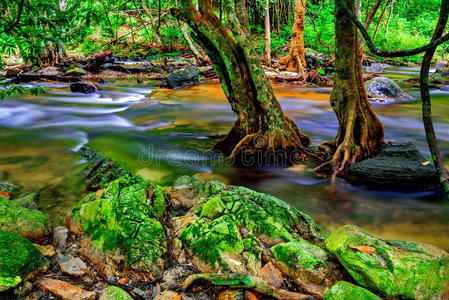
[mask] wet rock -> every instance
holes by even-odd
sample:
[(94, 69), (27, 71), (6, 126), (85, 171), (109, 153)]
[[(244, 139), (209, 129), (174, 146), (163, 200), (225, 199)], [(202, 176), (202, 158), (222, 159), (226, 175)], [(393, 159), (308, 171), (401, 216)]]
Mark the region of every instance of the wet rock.
[(78, 76), (85, 75), (88, 73), (85, 70), (79, 67), (76, 67), (69, 69), (66, 71), (66, 75), (73, 76)]
[(369, 97), (371, 101), (379, 102), (383, 102), (397, 100), (410, 100), (413, 98), (406, 93), (394, 82), (390, 79), (385, 77), (375, 77), (365, 83), (368, 97)]
[(63, 249), (66, 244), (68, 236), (68, 230), (66, 227), (62, 226), (56, 226), (53, 232), (53, 246), (54, 246), (59, 249)]
[(6, 74), (5, 77), (8, 78), (18, 76), (22, 71), (21, 69), (15, 68), (9, 68), (6, 70)]
[(35, 284), (39, 289), (50, 292), (55, 295), (65, 300), (92, 300), (96, 299), (97, 295), (95, 292), (88, 291), (76, 286), (63, 281), (47, 278), (42, 278), (35, 282)]
[(15, 195), (18, 195), (20, 191), (18, 187), (11, 183), (5, 182), (0, 182), (0, 191), (2, 191), (8, 193), (10, 196), (15, 197)]
[(282, 274), (279, 270), (279, 269), (274, 266), (271, 262), (268, 262), (261, 270), (261, 278), (271, 285), (277, 288), (279, 288), (283, 285), (284, 278)]
[(113, 286), (109, 286), (102, 291), (100, 295), (99, 300), (131, 300), (133, 299), (127, 292), (120, 288)]
[(227, 178), (224, 176), (220, 174), (206, 173), (198, 173), (193, 176), (199, 179), (211, 181), (216, 181), (229, 185), (231, 184), (231, 181)]
[(160, 186), (153, 186), (139, 176), (133, 176), (125, 175), (112, 182), (103, 190), (88, 195), (75, 206), (71, 214), (71, 219), (68, 225), (71, 231), (83, 235), (81, 253), (106, 273), (110, 276), (124, 266), (135, 271), (145, 273), (150, 276), (160, 274), (164, 263), (162, 256), (166, 250), (166, 240), (164, 230), (158, 219), (163, 216), (165, 208), (164, 194)]
[(11, 232), (22, 236), (36, 240), (43, 240), (49, 233), (48, 221), (46, 217), (42, 212), (35, 210), (30, 210), (19, 205), (13, 201), (0, 196), (0, 230)]
[(274, 258), (274, 262), (280, 269), (285, 274), (310, 294), (319, 298), (323, 297), (326, 290), (328, 288), (338, 280), (342, 279), (340, 273), (335, 265), (329, 261), (327, 253), (322, 249), (303, 240), (299, 239), (293, 242), (281, 243), (271, 248), (271, 252)]
[(320, 243), (325, 236), (325, 232), (308, 216), (291, 207), (284, 202), (274, 197), (252, 191), (243, 187), (227, 186), (221, 183), (204, 181), (192, 177), (184, 176), (178, 179), (172, 188), (170, 196), (174, 208), (189, 211), (182, 217), (174, 217), (172, 221), (182, 250), (177, 252), (187, 251), (188, 255), (195, 266), (203, 272), (238, 273), (249, 273), (259, 275), (261, 271), (261, 257), (263, 249), (280, 243), (298, 240), (301, 236), (315, 243)]
[(33, 244), (40, 252), (44, 257), (51, 257), (55, 255), (56, 253), (54, 247), (51, 245), (47, 245), (43, 246), (38, 244)]
[(199, 84), (199, 76), (200, 70), (196, 67), (189, 67), (191, 68), (183, 69), (185, 70), (175, 72), (169, 75), (166, 80), (162, 85), (163, 86), (172, 89), (180, 88)]
[(370, 159), (364, 160), (351, 166), (343, 177), (353, 184), (365, 186), (369, 188), (399, 190), (424, 190), (433, 188), (438, 185), (438, 178), (435, 170), (432, 164), (419, 151), (411, 142), (405, 142), (400, 141), (387, 143), (378, 155)]
[(79, 257), (69, 257), (62, 256), (58, 257), (59, 264), (58, 265), (62, 273), (77, 277), (81, 277), (88, 274), (90, 272), (88, 267), (87, 266)]
[(35, 210), (37, 209), (37, 203), (36, 205), (38, 198), (38, 193), (32, 192), (25, 192), (27, 193), (22, 193), (20, 194), (16, 197), (12, 199), (12, 201), (19, 205), (28, 209)]
[[(449, 279), (449, 253), (430, 245), (400, 241), (387, 241), (375, 238), (358, 227), (351, 225), (341, 227), (335, 231), (326, 239), (325, 244), (328, 251), (334, 255), (358, 284), (371, 290), (379, 292), (389, 297), (398, 297), (408, 299), (436, 299), (445, 289), (445, 285)], [(369, 251), (361, 251), (359, 246), (368, 246), (375, 250)]]
[(81, 93), (88, 94), (98, 92), (99, 88), (98, 90), (97, 86), (91, 83), (83, 82), (75, 82), (70, 85), (70, 88), (71, 92), (76, 93)]
[(324, 300), (381, 300), (381, 298), (369, 291), (363, 288), (344, 281), (339, 281), (328, 290), (324, 296)]
[(30, 242), (26, 239), (15, 234), (3, 231), (0, 230), (0, 292), (7, 290), (16, 286), (25, 279), (45, 265), (45, 260), (41, 255), (38, 249)]
[(100, 52), (89, 58), (84, 68), (88, 71), (92, 72), (97, 73), (102, 69), (103, 69), (103, 65), (108, 63), (112, 63), (116, 60), (113, 56), (113, 52), (111, 51), (103, 51), (105, 52)]
[(378, 74), (379, 74), (383, 73), (385, 68), (390, 67), (388, 64), (376, 63), (372, 63), (371, 65), (364, 68), (365, 72), (369, 73)]
[(132, 74), (138, 74), (149, 73), (153, 72), (153, 66), (150, 62), (146, 61), (129, 63), (130, 62), (123, 62), (117, 61), (113, 63), (108, 63), (103, 65), (103, 68), (106, 69), (120, 72)]
[(58, 67), (50, 66), (48, 67), (47, 67), (33, 71), (34, 72), (26, 73), (29, 75), (41, 76), (46, 77), (56, 77), (63, 76), (63, 74), (61, 70)]

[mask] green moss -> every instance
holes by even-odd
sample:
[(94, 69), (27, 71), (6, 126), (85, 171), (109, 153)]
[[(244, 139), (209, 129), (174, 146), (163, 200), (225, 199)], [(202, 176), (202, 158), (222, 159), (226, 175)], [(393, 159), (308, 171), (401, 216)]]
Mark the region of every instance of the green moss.
[(127, 292), (120, 288), (113, 286), (108, 286), (110, 287), (105, 288), (102, 293), (99, 299), (100, 300), (131, 300), (133, 299)]
[(217, 216), (222, 213), (225, 209), (225, 206), (223, 202), (219, 196), (216, 196), (209, 198), (207, 202), (202, 205), (201, 208), (200, 216), (202, 217), (213, 218)]
[[(358, 284), (391, 297), (416, 298), (430, 299), (442, 293), (445, 288), (445, 284), (449, 279), (449, 254), (442, 250), (429, 245), (407, 242), (389, 242), (377, 239), (355, 226), (347, 225), (336, 230), (326, 239), (325, 244), (328, 250), (338, 258), (341, 263)], [(368, 246), (376, 249), (372, 254), (362, 252), (350, 247), (355, 246)]]
[(49, 233), (48, 222), (47, 218), (42, 212), (35, 210), (30, 210), (21, 206), (13, 201), (2, 197), (0, 197), (0, 230), (2, 230), (18, 234), (28, 238), (40, 239)]
[(0, 230), (0, 292), (15, 286), (20, 283), (22, 279), (42, 266), (45, 262), (44, 258), (41, 255), (37, 248), (33, 246), (31, 242), (24, 238), (12, 233), (3, 231)]
[(288, 266), (294, 269), (317, 269), (326, 267), (326, 263), (327, 255), (325, 251), (320, 248), (300, 239), (296, 241), (292, 242), (278, 244), (270, 249), (275, 259), (284, 263)]
[(324, 297), (324, 300), (379, 300), (383, 299), (365, 289), (344, 281), (340, 281), (333, 285), (331, 289), (327, 291)]

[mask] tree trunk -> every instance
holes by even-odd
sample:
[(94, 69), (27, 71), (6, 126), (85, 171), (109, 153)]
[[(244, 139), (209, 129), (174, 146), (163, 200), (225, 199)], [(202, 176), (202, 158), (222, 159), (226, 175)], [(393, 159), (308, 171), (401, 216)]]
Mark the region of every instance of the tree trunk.
[[(339, 1), (337, 0), (335, 6), (336, 26), (335, 24), (336, 44), (335, 73), (333, 93), (331, 95), (331, 104), (337, 116), (339, 124), (339, 129), (333, 147), (334, 152), (331, 160), (327, 163), (319, 167), (318, 170), (332, 172), (334, 176), (342, 171), (351, 164), (374, 155), (383, 144), (383, 126), (379, 119), (373, 110), (368, 100), (362, 78), (362, 73), (360, 43), (357, 28), (342, 8)], [(356, 8), (356, 0), (344, 0), (353, 12)]]
[(369, 13), (366, 17), (366, 20), (364, 26), (365, 27), (368, 32), (370, 27), (370, 26), (376, 14), (376, 13), (380, 6), (383, 0), (377, 0)]
[(375, 39), (377, 35), (383, 18), (387, 9), (391, 3), (392, 0), (388, 0), (383, 9), (380, 16), (379, 17), (375, 30), (373, 37), (373, 39)]
[(295, 14), (293, 27), (291, 41), (291, 46), (289, 54), (281, 59), (277, 62), (282, 66), (286, 66), (286, 70), (294, 72), (303, 73), (306, 66), (305, 56), (304, 35), (305, 18), (306, 8), (306, 0), (297, 0), (295, 8)]
[(257, 155), (270, 153), (278, 150), (290, 154), (294, 152), (309, 153), (306, 147), (309, 142), (308, 137), (299, 131), (295, 123), (286, 117), (275, 97), (273, 91), (260, 62), (260, 58), (253, 48), (248, 33), (248, 25), (240, 22), (247, 22), (247, 13), (243, 0), (223, 0), (223, 6), (230, 28), (225, 28), (214, 13), (211, 0), (199, 0), (199, 9), (197, 10), (191, 0), (181, 0), (179, 7), (171, 10), (173, 15), (190, 26), (193, 32), (193, 37), (209, 56), (218, 74), (224, 92), (238, 118), (234, 126), (225, 138), (217, 143), (214, 147), (225, 155), (240, 159), (246, 155)]
[(266, 5), (265, 10), (264, 29), (265, 27), (265, 49), (266, 61), (267, 65), (271, 65), (271, 35), (270, 16), (270, 0), (266, 0), (265, 5)]
[(181, 32), (184, 38), (187, 43), (190, 50), (194, 56), (197, 63), (198, 64), (202, 63), (200, 59), (201, 55), (194, 44), (189, 35), (187, 32), (187, 25), (186, 23), (182, 23), (181, 26)]
[[(444, 164), (437, 140), (431, 116), (431, 100), (429, 90), (429, 71), (434, 54), (437, 48), (433, 48), (425, 53), (421, 67), (420, 80), (420, 87), (422, 102), (422, 107), (423, 121), (426, 133), (427, 142), (431, 153), (433, 162), (439, 176), (440, 184), (447, 198), (449, 199), (449, 174)], [(449, 10), (449, 0), (443, 0), (441, 7), (440, 15), (432, 40), (433, 41), (442, 36), (448, 20)]]

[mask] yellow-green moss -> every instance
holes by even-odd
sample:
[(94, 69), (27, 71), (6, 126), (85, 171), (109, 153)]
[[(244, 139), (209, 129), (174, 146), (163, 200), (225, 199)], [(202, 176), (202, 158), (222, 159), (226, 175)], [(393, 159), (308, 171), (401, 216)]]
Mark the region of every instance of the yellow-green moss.
[(323, 300), (381, 300), (381, 298), (369, 291), (363, 288), (344, 281), (339, 281), (330, 288), (326, 293)]

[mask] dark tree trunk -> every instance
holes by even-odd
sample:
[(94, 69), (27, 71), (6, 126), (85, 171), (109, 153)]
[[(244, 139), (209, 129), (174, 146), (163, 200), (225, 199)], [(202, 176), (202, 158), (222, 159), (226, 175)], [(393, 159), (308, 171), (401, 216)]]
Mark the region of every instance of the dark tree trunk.
[(276, 150), (283, 150), (289, 153), (299, 150), (304, 153), (309, 153), (307, 149), (309, 138), (299, 131), (295, 123), (285, 116), (274, 94), (260, 62), (260, 57), (253, 49), (249, 35), (248, 19), (244, 0), (223, 0), (223, 8), (229, 23), (229, 29), (224, 27), (212, 10), (212, 2), (208, 0), (198, 0), (199, 9), (197, 10), (191, 0), (181, 0), (178, 8), (172, 10), (173, 15), (190, 26), (194, 34), (194, 38), (209, 56), (219, 76), (222, 87), (226, 96), (238, 118), (234, 126), (225, 138), (217, 143), (214, 147), (225, 155), (235, 157), (243, 154), (266, 153)]

